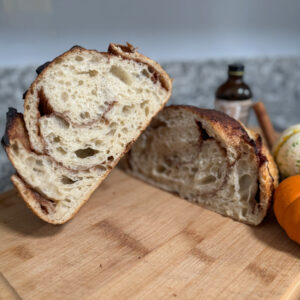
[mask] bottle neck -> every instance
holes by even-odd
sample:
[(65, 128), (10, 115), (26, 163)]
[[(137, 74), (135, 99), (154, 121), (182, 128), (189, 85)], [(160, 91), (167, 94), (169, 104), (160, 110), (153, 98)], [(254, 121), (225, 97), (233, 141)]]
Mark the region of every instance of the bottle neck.
[(238, 83), (243, 82), (243, 75), (234, 75), (229, 73), (228, 76), (228, 81), (233, 82), (234, 82)]

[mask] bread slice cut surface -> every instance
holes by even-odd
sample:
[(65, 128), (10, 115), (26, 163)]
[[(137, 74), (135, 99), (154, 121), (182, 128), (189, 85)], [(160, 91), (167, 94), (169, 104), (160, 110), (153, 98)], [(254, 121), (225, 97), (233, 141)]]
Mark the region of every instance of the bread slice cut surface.
[(75, 47), (38, 69), (38, 75), (25, 95), (24, 106), (24, 116), (11, 109), (8, 114), (6, 132), (2, 141), (9, 158), (18, 173), (12, 177), (13, 182), (30, 208), (45, 221), (56, 224), (63, 223), (70, 219), (87, 200), (91, 194), (104, 179), (152, 119), (165, 104), (171, 95), (172, 85), (169, 76), (157, 63), (139, 53), (130, 45), (126, 46), (111, 44), (108, 51), (104, 53), (93, 50), (88, 50), (78, 46)]
[(158, 187), (177, 194), (181, 197), (236, 220), (256, 225), (262, 221), (270, 204), (274, 188), (277, 184), (278, 178), (276, 166), (268, 151), (261, 142), (261, 138), (258, 134), (248, 131), (243, 125), (226, 115), (217, 111), (201, 109), (187, 106), (171, 106), (165, 108), (155, 119), (134, 145), (122, 163), (123, 168), (128, 172)]

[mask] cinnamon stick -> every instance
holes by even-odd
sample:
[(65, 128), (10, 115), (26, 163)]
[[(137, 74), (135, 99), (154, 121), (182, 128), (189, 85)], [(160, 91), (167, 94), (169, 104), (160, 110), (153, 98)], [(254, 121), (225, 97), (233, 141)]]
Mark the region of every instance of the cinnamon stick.
[(277, 137), (276, 133), (273, 127), (272, 123), (265, 107), (264, 103), (260, 101), (254, 104), (253, 107), (255, 113), (259, 123), (267, 142), (270, 149), (272, 149), (272, 148), (276, 141)]

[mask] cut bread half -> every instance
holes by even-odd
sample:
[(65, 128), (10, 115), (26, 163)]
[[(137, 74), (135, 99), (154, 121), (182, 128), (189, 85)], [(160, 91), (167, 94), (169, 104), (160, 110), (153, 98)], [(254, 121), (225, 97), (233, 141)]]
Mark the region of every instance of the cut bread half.
[(77, 46), (37, 70), (39, 74), (25, 95), (24, 116), (11, 108), (7, 115), (7, 127), (2, 142), (9, 158), (18, 172), (11, 179), (26, 202), (39, 217), (50, 223), (59, 224), (68, 221), (88, 199), (91, 194), (104, 179), (161, 108), (165, 105), (171, 94), (172, 85), (169, 77), (158, 64), (138, 53), (131, 45), (124, 46), (111, 44), (108, 53), (102, 53)]
[(239, 122), (220, 112), (213, 110), (202, 109), (186, 106), (170, 106), (161, 111), (153, 120), (150, 125), (133, 146), (122, 162), (122, 167), (129, 173), (149, 183), (171, 192), (175, 193), (184, 198), (221, 214), (246, 223), (257, 225), (263, 220), (271, 201), (273, 192), (278, 183), (277, 168), (270, 154), (263, 144), (261, 138), (258, 134), (248, 130)]
[(77, 46), (58, 57), (41, 69), (39, 75), (26, 94), (24, 106), (24, 118), (30, 141), (33, 150), (39, 153), (46, 153), (66, 167), (74, 169), (87, 169), (100, 163), (106, 165), (109, 157), (109, 165), (119, 157), (129, 143), (136, 138), (155, 114), (160, 110), (170, 97), (172, 85), (169, 77), (158, 64), (135, 51), (132, 46), (125, 46), (110, 44), (108, 53), (101, 53), (94, 50), (88, 50)]

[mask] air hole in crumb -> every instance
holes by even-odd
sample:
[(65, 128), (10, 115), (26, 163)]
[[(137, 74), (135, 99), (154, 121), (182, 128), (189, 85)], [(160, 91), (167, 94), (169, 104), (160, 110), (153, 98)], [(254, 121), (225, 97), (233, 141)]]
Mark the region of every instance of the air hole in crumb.
[(87, 158), (88, 157), (93, 156), (99, 152), (98, 150), (93, 149), (89, 147), (85, 149), (80, 149), (75, 151), (76, 156), (83, 159), (83, 158)]
[(112, 156), (110, 156), (106, 159), (109, 161), (113, 161), (114, 159), (114, 157)]
[(166, 168), (164, 166), (160, 165), (158, 165), (156, 169), (158, 173), (162, 173), (166, 171)]
[(98, 146), (102, 144), (102, 141), (100, 140), (96, 140), (95, 143), (96, 146)]
[(34, 162), (35, 161), (33, 157), (29, 156), (31, 157), (29, 157), (26, 159), (26, 163), (29, 165), (32, 165)]
[(55, 149), (63, 155), (65, 155), (67, 153), (62, 147), (59, 147)]
[(80, 117), (83, 119), (88, 118), (90, 118), (90, 116), (89, 112), (82, 112), (84, 113), (80, 113)]
[(120, 67), (115, 65), (111, 67), (110, 72), (115, 76), (121, 80), (123, 82), (128, 85), (131, 85), (132, 81), (130, 75)]
[(124, 127), (123, 129), (122, 127), (122, 132), (126, 134), (127, 132), (128, 134), (128, 129)]
[(53, 142), (58, 143), (61, 141), (61, 140), (59, 136), (56, 136), (53, 138)]
[(40, 166), (44, 165), (43, 164), (42, 160), (36, 160), (36, 164)]
[(68, 95), (66, 92), (63, 92), (62, 95), (62, 99), (63, 101), (67, 101), (69, 96)]
[(56, 116), (54, 117), (57, 119), (58, 123), (59, 124), (61, 128), (65, 129), (69, 128), (70, 125), (67, 121), (60, 117)]
[(68, 184), (72, 184), (76, 182), (77, 181), (73, 180), (70, 178), (66, 176), (62, 176), (61, 181), (62, 183), (67, 185)]
[(122, 109), (123, 114), (124, 113), (128, 113), (132, 108), (132, 106), (125, 105)]
[[(98, 108), (101, 113), (102, 114), (105, 110), (105, 106), (101, 105), (99, 106), (98, 107)], [(100, 115), (100, 114), (99, 113), (99, 115)]]
[(149, 114), (149, 107), (146, 107), (145, 110), (145, 115), (148, 116)]
[(109, 135), (114, 135), (116, 133), (116, 129), (113, 129), (109, 131), (108, 134)]
[(209, 175), (205, 177), (200, 180), (200, 184), (210, 184), (215, 182), (216, 181), (216, 177), (212, 176), (213, 175)]
[(146, 69), (142, 69), (144, 70), (140, 73), (143, 75), (148, 78), (150, 78), (150, 74)]
[(98, 71), (94, 70), (89, 70), (88, 72), (91, 77), (95, 77), (98, 73)]
[(78, 85), (82, 85), (83, 84), (83, 80), (79, 80)]
[(242, 212), (241, 210), (242, 216), (244, 216), (244, 218), (247, 214), (247, 208), (242, 208)]
[(33, 171), (37, 173), (43, 173), (40, 169), (34, 168), (33, 167)]
[(75, 58), (76, 61), (82, 61), (83, 59), (83, 57), (77, 55)]
[(143, 101), (140, 105), (140, 106), (143, 110), (144, 108), (148, 103), (149, 105), (149, 101), (147, 100)]

